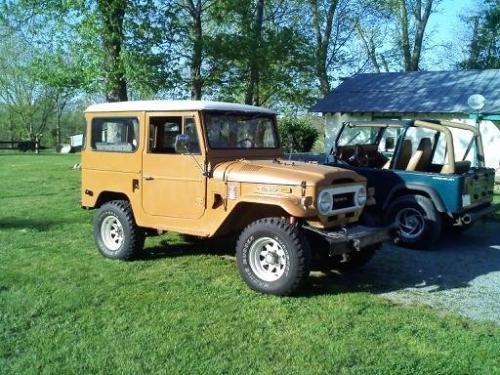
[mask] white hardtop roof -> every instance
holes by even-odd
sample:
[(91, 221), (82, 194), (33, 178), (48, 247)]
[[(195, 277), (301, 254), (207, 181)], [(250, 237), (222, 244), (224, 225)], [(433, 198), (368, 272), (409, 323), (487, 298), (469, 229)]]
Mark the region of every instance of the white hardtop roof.
[(89, 106), (85, 112), (116, 112), (139, 111), (190, 111), (213, 110), (251, 112), (257, 112), (269, 114), (275, 114), (275, 112), (269, 109), (255, 106), (221, 102), (184, 100), (153, 100), (151, 101), (136, 101), (118, 102), (95, 104)]

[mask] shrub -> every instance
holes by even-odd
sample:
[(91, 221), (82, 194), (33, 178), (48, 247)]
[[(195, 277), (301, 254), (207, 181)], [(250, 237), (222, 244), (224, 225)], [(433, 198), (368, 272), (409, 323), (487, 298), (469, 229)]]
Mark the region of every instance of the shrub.
[(319, 132), (312, 124), (310, 120), (304, 117), (286, 116), (278, 120), (278, 128), (283, 149), (287, 152), (309, 152), (312, 148), (319, 136)]

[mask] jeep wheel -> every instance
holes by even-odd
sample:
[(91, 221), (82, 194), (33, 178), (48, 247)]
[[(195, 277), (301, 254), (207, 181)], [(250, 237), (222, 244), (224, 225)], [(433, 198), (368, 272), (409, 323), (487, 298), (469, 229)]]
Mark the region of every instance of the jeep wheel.
[(289, 295), (298, 289), (308, 277), (310, 268), (310, 248), (298, 226), (288, 224), (285, 220), (278, 218), (266, 218), (255, 221), (248, 226), (239, 237), (236, 249), (237, 264), (242, 277), (249, 287), (257, 291), (277, 295)]
[(400, 240), (399, 245), (411, 248), (420, 248), (425, 249), (437, 241), (441, 233), (442, 221), (440, 214), (438, 213), (430, 199), (426, 197), (418, 195), (408, 195), (397, 198), (388, 209), (387, 221), (395, 223), (398, 227)]
[(94, 235), (98, 248), (102, 255), (108, 258), (126, 260), (133, 258), (144, 247), (144, 231), (140, 230), (135, 223), (131, 207), (129, 202), (124, 200), (115, 200), (104, 204), (99, 209), (96, 214), (94, 222)]

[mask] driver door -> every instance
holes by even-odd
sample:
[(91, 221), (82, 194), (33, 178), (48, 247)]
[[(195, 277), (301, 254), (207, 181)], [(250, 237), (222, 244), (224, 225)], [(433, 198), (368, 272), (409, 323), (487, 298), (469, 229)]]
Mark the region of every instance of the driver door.
[[(147, 141), (143, 158), (142, 195), (143, 209), (149, 215), (175, 218), (194, 219), (201, 217), (205, 210), (205, 194), (206, 180), (199, 166), (204, 165), (204, 154), (199, 142), (200, 137), (197, 113), (169, 113), (152, 113), (146, 115), (147, 133), (146, 137)], [(190, 153), (184, 154), (177, 154), (175, 148), (175, 141), (178, 134), (186, 134), (190, 136), (189, 149)]]

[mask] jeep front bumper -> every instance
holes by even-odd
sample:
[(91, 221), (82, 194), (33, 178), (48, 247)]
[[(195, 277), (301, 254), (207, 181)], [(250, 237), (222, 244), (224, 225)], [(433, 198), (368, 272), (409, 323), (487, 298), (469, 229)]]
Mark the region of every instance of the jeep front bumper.
[(324, 238), (330, 245), (330, 254), (339, 254), (348, 253), (354, 251), (361, 251), (367, 247), (380, 244), (386, 241), (391, 240), (396, 237), (397, 231), (394, 226), (378, 227), (371, 227), (360, 225), (349, 226), (338, 230), (326, 230), (304, 225), (304, 229), (315, 233)]

